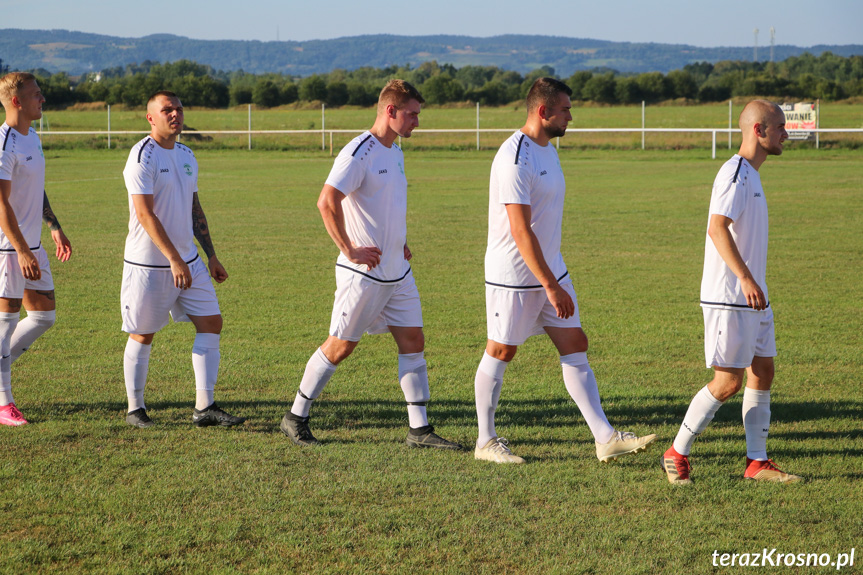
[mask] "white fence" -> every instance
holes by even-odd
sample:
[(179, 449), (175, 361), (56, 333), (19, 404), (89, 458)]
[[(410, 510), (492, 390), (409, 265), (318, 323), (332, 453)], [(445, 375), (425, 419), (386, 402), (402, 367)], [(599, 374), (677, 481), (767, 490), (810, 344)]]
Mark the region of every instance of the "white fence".
[[(252, 135), (286, 135), (290, 134), (321, 135), (321, 149), (326, 150), (328, 136), (330, 153), (333, 154), (333, 134), (360, 134), (368, 128), (361, 129), (283, 130), (190, 130), (183, 132), (184, 135), (248, 135), (248, 150), (252, 149)], [(646, 135), (652, 133), (675, 133), (688, 134), (699, 133), (711, 135), (712, 158), (716, 159), (717, 141), (717, 134), (729, 134), (728, 148), (731, 148), (730, 135), (737, 133), (737, 129), (717, 128), (694, 128), (690, 129), (676, 128), (568, 128), (566, 133), (619, 133), (642, 134), (642, 149), (645, 149)], [(111, 137), (118, 135), (147, 135), (149, 131), (120, 131), (114, 130), (92, 131), (70, 131), (40, 130), (40, 135), (50, 136), (85, 135), (107, 137), (107, 147), (111, 148)], [(513, 133), (517, 128), (502, 129), (472, 128), (470, 129), (415, 129), (413, 134), (432, 133), (465, 133), (476, 134), (477, 150), (480, 150), (480, 135), (492, 133)], [(863, 133), (863, 129), (821, 129), (811, 130), (816, 136), (816, 149), (820, 142), (819, 136), (823, 133)], [(559, 148), (560, 138), (556, 140)]]

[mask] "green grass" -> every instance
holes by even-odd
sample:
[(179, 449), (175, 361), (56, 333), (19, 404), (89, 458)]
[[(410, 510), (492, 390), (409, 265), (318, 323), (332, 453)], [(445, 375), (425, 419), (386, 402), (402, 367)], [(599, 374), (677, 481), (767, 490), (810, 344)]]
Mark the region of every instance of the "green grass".
[[(332, 163), (327, 153), (200, 150), (200, 192), (218, 252), (231, 277), (217, 289), (225, 320), (217, 401), (250, 420), (240, 429), (196, 429), (190, 424), (194, 394), (190, 355), (194, 332), (188, 324), (169, 325), (155, 339), (147, 391), (147, 405), (158, 426), (145, 431), (126, 427), (118, 298), (128, 211), (121, 173), (128, 150), (47, 150), (48, 193), (76, 251), (70, 263), (53, 263), (59, 311), (57, 325), (13, 366), (14, 396), (32, 425), (0, 429), (0, 572), (57, 573), (313, 573), (627, 573), (714, 572), (712, 552), (842, 553), (860, 545), (862, 429), (858, 379), (863, 364), (859, 278), (863, 255), (857, 151), (790, 149), (761, 168), (771, 213), (769, 277), (779, 350), (769, 451), (781, 466), (809, 480), (789, 487), (742, 482), (744, 447), (739, 397), (730, 400), (692, 450), (696, 485), (687, 490), (670, 487), (658, 466), (658, 455), (671, 441), (692, 396), (711, 376), (703, 366), (701, 311), (698, 302), (709, 186), (722, 160), (711, 160), (702, 152), (561, 150), (568, 183), (562, 248), (574, 281), (605, 409), (613, 425), (661, 437), (650, 452), (605, 466), (597, 462), (588, 429), (563, 386), (553, 347), (545, 337), (525, 343), (507, 372), (497, 424), (528, 465), (505, 467), (475, 463), (470, 453), (413, 452), (403, 445), (407, 419), (396, 375), (395, 345), (389, 336), (366, 337), (334, 377), (313, 410), (312, 428), (325, 444), (316, 449), (293, 449), (276, 427), (294, 395), (306, 361), (326, 335), (332, 301), (335, 249), (323, 229), (314, 202)], [(476, 439), (472, 380), (485, 342), (483, 274), (488, 175), (493, 152), (417, 152), (408, 148), (409, 240), (423, 304), (432, 395), (430, 418), (441, 434), (470, 446)]]
[[(406, 146), (433, 149), (467, 150), (476, 148), (476, 134), (440, 134), (422, 133), (422, 129), (476, 129), (476, 111), (474, 107), (446, 107), (426, 106), (422, 112), (420, 130)], [(647, 128), (708, 129), (728, 128), (728, 104), (724, 103), (685, 106), (671, 104), (646, 107), (645, 118)], [(251, 111), (252, 130), (322, 130), (321, 109), (304, 105)], [(641, 128), (641, 106), (597, 106), (575, 104), (571, 128)], [(229, 109), (188, 109), (186, 116), (187, 127), (197, 130), (248, 130), (249, 114), (246, 106)], [(46, 111), (42, 128), (54, 131), (90, 131), (107, 129), (107, 112), (103, 109)], [(641, 134), (573, 133), (560, 142), (563, 147), (615, 149), (641, 149)], [(113, 107), (111, 115), (112, 131), (141, 131), (141, 135), (112, 135), (112, 145), (126, 150), (148, 130), (143, 111)], [(821, 106), (821, 128), (863, 128), (863, 104), (826, 103)], [(373, 120), (373, 110), (353, 107), (326, 109), (325, 129), (330, 130), (365, 130)], [(515, 129), (523, 125), (525, 113), (522, 105), (482, 107), (480, 111), (480, 127), (484, 129)], [(297, 149), (308, 150), (321, 149), (320, 133), (305, 135), (253, 135), (254, 148), (285, 150)], [(647, 134), (646, 145), (651, 148), (666, 149), (696, 148), (710, 149), (711, 134)], [(45, 143), (54, 147), (80, 147), (106, 148), (107, 137), (46, 135)], [(248, 135), (208, 135), (203, 143), (190, 140), (197, 148), (225, 148), (242, 149), (248, 147)], [(863, 147), (863, 134), (821, 134), (821, 146), (826, 147)], [(501, 134), (481, 134), (480, 146), (491, 151), (498, 147)], [(354, 134), (334, 134), (333, 146), (337, 150), (352, 138)], [(743, 101), (734, 103), (733, 112), (734, 124), (743, 105)], [(717, 145), (727, 145), (727, 135), (717, 134)], [(732, 146), (739, 147), (739, 136), (734, 135)], [(330, 146), (328, 135), (324, 145)]]

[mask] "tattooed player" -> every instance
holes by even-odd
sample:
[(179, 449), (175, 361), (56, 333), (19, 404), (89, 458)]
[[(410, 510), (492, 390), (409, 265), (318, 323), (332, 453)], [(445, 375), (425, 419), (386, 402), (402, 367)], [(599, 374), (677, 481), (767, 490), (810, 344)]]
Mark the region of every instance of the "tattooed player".
[(196, 403), (192, 418), (196, 426), (233, 426), (244, 422), (245, 418), (231, 416), (216, 405), (213, 398), (220, 360), (219, 346), (222, 318), (215, 291), (193, 240), (197, 239), (208, 259), (209, 275), (219, 284), (227, 280), (228, 274), (216, 256), (205, 216), (198, 199), (198, 168), (194, 152), (176, 141), (183, 128), (184, 112), (179, 98), (172, 92), (160, 91), (149, 98), (146, 117), (151, 126), (151, 133), (132, 148), (123, 174), (129, 196), (130, 218), (125, 250), (121, 302), (123, 328), (129, 335), (124, 356), (124, 372), (129, 407), (126, 422), (135, 427), (148, 427), (154, 424), (147, 413), (143, 398), (152, 342), (155, 333), (167, 325), (169, 315), (176, 321), (191, 321), (196, 329), (192, 360), (196, 383)]
[[(58, 260), (66, 262), (71, 255), (71, 246), (50, 206), (45, 190), (45, 162), (39, 138), (31, 123), (41, 117), (44, 98), (34, 76), (28, 73), (15, 72), (0, 78), (0, 100), (6, 112), (6, 120), (0, 129), (0, 244), (0, 348), (0, 424), (17, 426), (28, 423), (15, 405), (11, 391), (11, 364), (55, 323), (54, 287), (47, 254), (40, 241), (41, 230), (40, 217), (50, 228)], [(19, 322), (21, 304), (28, 312), (26, 318)]]

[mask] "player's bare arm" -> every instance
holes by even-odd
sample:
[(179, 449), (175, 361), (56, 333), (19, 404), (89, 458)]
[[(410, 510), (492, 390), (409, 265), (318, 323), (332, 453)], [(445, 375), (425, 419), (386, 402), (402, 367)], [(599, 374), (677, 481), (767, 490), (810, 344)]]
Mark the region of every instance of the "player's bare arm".
[(530, 226), (531, 214), (531, 206), (523, 204), (506, 204), (506, 209), (513, 237), (520, 254), (530, 270), (537, 278), (546, 291), (549, 300), (557, 312), (558, 317), (565, 318), (571, 317), (575, 311), (575, 307), (571, 297), (560, 285), (548, 266), (537, 238)]
[(730, 218), (717, 214), (712, 214), (709, 221), (708, 234), (724, 262), (740, 281), (742, 291), (746, 298), (748, 306), (758, 311), (766, 309), (767, 303), (762, 289), (757, 283), (742, 258), (729, 228), (733, 222)]
[(208, 260), (208, 265), (211, 277), (218, 283), (222, 283), (228, 278), (228, 274), (216, 256), (209, 230), (207, 220), (203, 210), (200, 204), (197, 192), (193, 193), (192, 216), (193, 231), (195, 237), (207, 256)]
[(182, 289), (187, 289), (191, 287), (192, 277), (188, 266), (182, 258), (168, 236), (161, 222), (154, 212), (154, 201), (152, 195), (140, 194), (134, 194), (132, 197), (137, 219), (157, 247), (169, 261), (175, 287)]
[(56, 258), (62, 262), (68, 261), (72, 253), (71, 243), (64, 233), (58, 220), (51, 207), (46, 191), (43, 191), (43, 221), (49, 228), (53, 240), (56, 246)]
[(0, 227), (16, 251), (20, 268), (25, 279), (36, 280), (41, 279), (41, 269), (35, 256), (31, 251), (21, 231), (15, 214), (9, 200), (11, 193), (11, 180), (0, 180)]
[(412, 253), (407, 243), (405, 243), (404, 248), (404, 259), (409, 262), (412, 258)]
[(324, 185), (318, 200), (317, 205), (322, 217), (326, 230), (338, 248), (351, 262), (368, 266), (369, 270), (374, 269), (380, 262), (382, 251), (376, 246), (355, 246), (347, 235), (342, 202), (347, 196), (331, 185)]

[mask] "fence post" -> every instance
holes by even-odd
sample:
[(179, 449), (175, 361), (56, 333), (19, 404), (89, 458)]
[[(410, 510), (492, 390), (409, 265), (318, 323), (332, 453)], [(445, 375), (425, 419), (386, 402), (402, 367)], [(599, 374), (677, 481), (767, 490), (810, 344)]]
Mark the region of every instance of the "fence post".
[(478, 152), (480, 149), (480, 104), (478, 101), (476, 104), (476, 126), (477, 130), (476, 137), (476, 148)]
[(816, 100), (816, 149), (820, 149), (820, 132), (818, 131), (820, 128), (820, 98)]
[(733, 103), (732, 100), (729, 100), (729, 105), (728, 128), (728, 149), (731, 150), (732, 148), (732, 107)]
[(248, 104), (248, 150), (252, 149), (252, 130), (251, 109), (251, 104)]
[(716, 159), (716, 132), (714, 129), (712, 132), (712, 159)]
[(322, 138), (322, 151), (326, 149), (325, 142), (325, 105), (326, 104), (322, 103), (322, 128), (321, 132)]
[(642, 101), (642, 140), (641, 147), (643, 151), (645, 148), (645, 129), (646, 125), (645, 120), (645, 101)]
[(329, 139), (330, 155), (332, 158), (333, 154), (333, 131), (329, 131)]
[(107, 137), (108, 149), (111, 149), (111, 106), (109, 103), (107, 106), (107, 112), (108, 130)]

